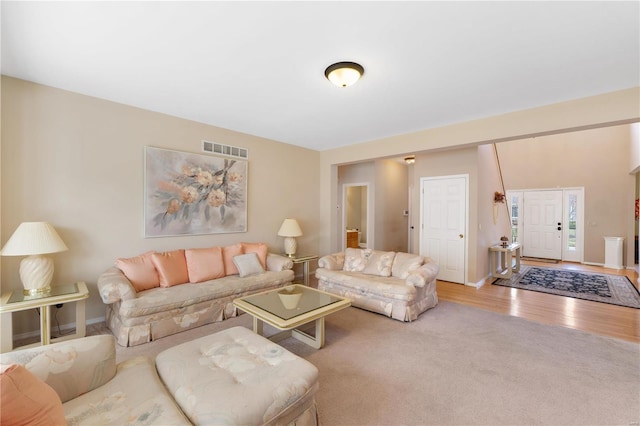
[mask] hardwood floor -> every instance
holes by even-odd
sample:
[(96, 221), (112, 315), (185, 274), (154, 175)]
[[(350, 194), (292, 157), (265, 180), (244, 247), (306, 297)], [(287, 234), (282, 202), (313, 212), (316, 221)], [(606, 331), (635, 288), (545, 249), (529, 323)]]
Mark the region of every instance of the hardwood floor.
[[(557, 325), (640, 343), (640, 309), (631, 308), (584, 300), (494, 285), (489, 284), (493, 280), (488, 280), (482, 287), (478, 288), (441, 281), (437, 281), (437, 291), (439, 299), (463, 304), (527, 319), (541, 323)], [(522, 264), (563, 268), (572, 270), (596, 272), (619, 275), (626, 275), (638, 289), (638, 272), (634, 270), (616, 270), (571, 263), (550, 264), (550, 263), (524, 261)]]

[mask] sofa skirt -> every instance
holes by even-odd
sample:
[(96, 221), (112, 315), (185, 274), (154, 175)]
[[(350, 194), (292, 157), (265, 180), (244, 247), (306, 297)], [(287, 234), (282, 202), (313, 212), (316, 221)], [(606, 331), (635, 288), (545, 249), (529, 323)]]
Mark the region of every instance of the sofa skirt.
[(391, 318), (401, 321), (407, 322), (416, 320), (419, 315), (427, 310), (436, 306), (438, 302), (437, 294), (435, 290), (435, 281), (427, 284), (423, 287), (416, 288), (415, 297), (409, 300), (393, 298), (386, 295), (382, 295), (362, 288), (356, 289), (334, 282), (319, 277), (318, 285), (317, 289), (351, 299), (352, 306), (382, 314)]
[(134, 346), (146, 343), (184, 331), (237, 316), (237, 310), (233, 303), (233, 298), (227, 298), (223, 300), (210, 301), (184, 308), (179, 312), (174, 312), (172, 316), (166, 317), (158, 317), (153, 315), (135, 318), (135, 324), (125, 324), (117, 314), (118, 304), (106, 305), (106, 324), (116, 338), (117, 343), (122, 346)]

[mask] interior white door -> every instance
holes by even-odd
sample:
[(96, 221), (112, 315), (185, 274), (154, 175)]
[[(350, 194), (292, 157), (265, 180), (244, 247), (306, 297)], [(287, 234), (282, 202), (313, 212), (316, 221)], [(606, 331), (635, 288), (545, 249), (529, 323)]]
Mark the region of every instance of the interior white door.
[(420, 251), (421, 255), (430, 257), (439, 265), (440, 271), (437, 278), (441, 280), (465, 284), (467, 209), (467, 176), (449, 176), (436, 178), (421, 178), (421, 224)]
[(540, 258), (561, 260), (562, 254), (562, 219), (563, 191), (549, 190), (545, 191), (526, 191), (524, 194), (524, 215), (523, 219), (524, 227), (523, 256)]

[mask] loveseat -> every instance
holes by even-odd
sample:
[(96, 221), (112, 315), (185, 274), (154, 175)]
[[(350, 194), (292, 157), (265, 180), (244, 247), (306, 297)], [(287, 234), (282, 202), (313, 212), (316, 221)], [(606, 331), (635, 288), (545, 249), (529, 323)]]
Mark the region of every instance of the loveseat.
[(158, 355), (155, 361), (141, 355), (116, 364), (115, 339), (110, 335), (91, 336), (2, 354), (0, 360), (9, 367), (0, 375), (0, 424), (59, 425), (143, 425), (236, 424), (317, 426), (317, 413), (315, 394), (318, 388), (318, 370), (312, 364), (244, 327), (234, 327), (166, 350)]
[(268, 252), (267, 244), (261, 243), (240, 243), (228, 246), (179, 250), (161, 253), (150, 252), (130, 258), (116, 259), (115, 266), (106, 270), (99, 278), (97, 284), (102, 301), (106, 304), (106, 324), (116, 337), (118, 344), (125, 346), (134, 346), (196, 327), (236, 316), (237, 311), (232, 302), (236, 298), (290, 284), (294, 280), (293, 263), (289, 258)]
[(429, 258), (413, 254), (392, 251), (388, 252), (366, 249), (347, 248), (345, 252), (335, 253), (321, 257), (315, 274), (318, 279), (318, 289), (351, 299), (352, 306), (382, 314), (401, 321), (413, 321), (423, 312), (436, 306), (438, 302), (436, 290), (436, 277), (439, 271), (438, 265)]

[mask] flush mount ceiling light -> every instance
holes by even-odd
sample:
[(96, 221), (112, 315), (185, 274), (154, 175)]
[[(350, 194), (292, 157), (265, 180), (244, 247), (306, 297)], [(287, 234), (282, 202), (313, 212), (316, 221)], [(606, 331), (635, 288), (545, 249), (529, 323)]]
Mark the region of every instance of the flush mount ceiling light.
[(404, 161), (408, 164), (414, 164), (415, 162), (415, 157), (416, 156), (412, 155), (404, 158)]
[(364, 73), (364, 68), (359, 64), (352, 62), (339, 62), (329, 66), (325, 71), (325, 77), (335, 85), (341, 87), (347, 87), (356, 83)]

